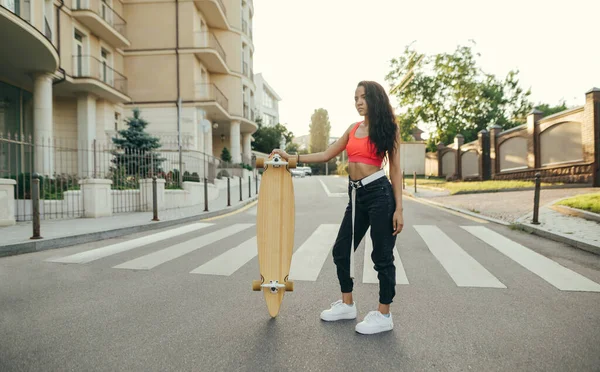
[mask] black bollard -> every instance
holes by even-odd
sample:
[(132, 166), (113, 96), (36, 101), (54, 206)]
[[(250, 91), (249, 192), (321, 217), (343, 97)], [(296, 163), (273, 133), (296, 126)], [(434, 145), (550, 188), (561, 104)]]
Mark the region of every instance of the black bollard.
[(539, 172), (535, 174), (535, 183), (534, 200), (534, 204), (533, 219), (532, 224), (539, 225), (539, 220), (538, 222), (539, 214), (539, 202), (540, 196), (541, 180), (540, 182), (541, 176)]

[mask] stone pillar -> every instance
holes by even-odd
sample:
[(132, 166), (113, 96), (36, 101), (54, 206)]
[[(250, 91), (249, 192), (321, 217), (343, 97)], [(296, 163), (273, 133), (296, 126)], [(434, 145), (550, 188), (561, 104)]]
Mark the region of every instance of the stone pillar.
[(16, 185), (16, 181), (11, 179), (0, 179), (0, 226), (11, 226), (16, 224), (15, 213), (15, 207), (14, 194)]
[(50, 74), (42, 73), (34, 76), (33, 100), (34, 108), (34, 137), (35, 141), (34, 164), (34, 171), (44, 176), (53, 177), (54, 169), (53, 129), (53, 111), (52, 88), (52, 79)]
[(540, 167), (539, 135), (539, 128), (538, 121), (543, 117), (543, 113), (535, 108), (528, 114), (527, 119), (527, 127), (528, 167), (536, 169)]
[[(140, 203), (142, 211), (153, 211), (153, 181), (150, 177), (150, 179), (144, 179), (140, 180)], [(157, 179), (157, 206), (158, 210), (163, 210), (165, 202), (164, 198), (165, 192), (165, 184), (167, 182), (163, 179)]]
[(489, 180), (490, 171), (489, 152), (489, 139), (487, 130), (484, 129), (478, 132), (478, 146), (479, 160), (478, 164), (479, 168), (479, 176), (480, 180)]
[(204, 110), (197, 108), (196, 110), (197, 124), (196, 150), (204, 153), (205, 145), (205, 136), (209, 129), (210, 125), (211, 125), (209, 121), (205, 119)]
[(586, 93), (586, 98), (584, 112), (584, 118), (582, 124), (582, 141), (584, 162), (589, 163), (593, 163), (592, 170), (592, 183), (595, 188), (600, 186), (600, 88), (594, 88)]
[(457, 134), (454, 139), (454, 144), (456, 149), (455, 162), (455, 178), (458, 180), (462, 180), (462, 153), (461, 148), (464, 143), (464, 136), (461, 134)]
[(208, 122), (208, 128), (206, 132), (204, 134), (204, 152), (208, 155), (213, 156), (213, 145), (213, 123), (209, 121)]
[(90, 94), (85, 94), (78, 97), (77, 102), (77, 122), (78, 144), (78, 172), (81, 177), (92, 177), (94, 173), (94, 164), (93, 143), (96, 133), (96, 97)]
[(500, 172), (499, 153), (498, 140), (498, 136), (502, 130), (502, 127), (497, 124), (491, 126), (489, 133), (490, 149), (490, 161), (491, 179), (493, 179), (496, 174)]
[(89, 218), (107, 217), (112, 215), (113, 204), (112, 199), (111, 188), (112, 180), (104, 179), (85, 179), (79, 181), (83, 195), (84, 217)]
[(441, 177), (442, 177), (443, 173), (442, 154), (443, 156), (442, 151), (445, 147), (445, 145), (441, 142), (437, 144), (437, 150), (436, 155), (437, 153), (438, 172), (438, 176)]
[(243, 160), (249, 164), (251, 164), (251, 160), (252, 154), (251, 145), (252, 135), (249, 133), (244, 133), (243, 136), (243, 147), (242, 145), (244, 158)]
[(237, 163), (241, 163), (241, 151), (240, 147), (241, 143), (240, 136), (240, 121), (232, 121), (230, 124), (230, 151), (232, 158), (232, 163), (236, 164)]

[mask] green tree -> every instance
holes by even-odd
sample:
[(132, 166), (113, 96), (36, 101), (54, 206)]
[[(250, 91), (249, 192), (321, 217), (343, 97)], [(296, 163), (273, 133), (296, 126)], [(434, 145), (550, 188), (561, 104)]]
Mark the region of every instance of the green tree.
[(159, 153), (152, 151), (161, 147), (160, 140), (144, 131), (148, 124), (148, 122), (141, 118), (139, 108), (133, 110), (133, 118), (128, 118), (126, 122), (128, 129), (117, 131), (121, 138), (113, 136), (112, 140), (118, 150), (112, 152), (114, 157), (111, 161), (115, 166), (110, 168), (113, 173), (129, 176), (137, 176), (144, 178), (151, 176), (161, 171), (160, 166), (165, 159), (160, 157)]
[(258, 118), (256, 121), (258, 125), (257, 131), (253, 134), (254, 140), (252, 144), (252, 149), (256, 151), (269, 154), (274, 149), (280, 147), (281, 137), (283, 136), (288, 144), (293, 140), (293, 133), (289, 131), (286, 127), (278, 123), (278, 124), (272, 127), (266, 127), (262, 125), (262, 119)]
[(543, 112), (544, 117), (552, 115), (569, 109), (569, 107), (567, 106), (565, 101), (563, 100), (556, 106), (551, 106), (548, 104), (538, 104), (535, 108)]
[(225, 162), (231, 162), (232, 158), (231, 154), (228, 148), (226, 147), (225, 146), (222, 150), (221, 155), (221, 160)]
[[(526, 116), (533, 106), (528, 100), (530, 90), (525, 91), (519, 86), (518, 71), (510, 71), (504, 79), (499, 79), (493, 75), (482, 71), (477, 65), (476, 57), (480, 55), (475, 53), (470, 46), (460, 46), (452, 53), (444, 53), (428, 56), (418, 52), (409, 45), (400, 57), (392, 59), (390, 64), (391, 70), (385, 78), (392, 86), (396, 86), (402, 77), (412, 68), (415, 76), (402, 90), (395, 93), (400, 105), (406, 112), (399, 123), (406, 125), (406, 129), (401, 127), (401, 131), (407, 132), (412, 124), (427, 127), (432, 133), (428, 149), (434, 150), (436, 143), (441, 142), (447, 144), (452, 142), (456, 134), (463, 134), (466, 143), (475, 140), (479, 131), (495, 123), (507, 129), (526, 122)], [(421, 63), (414, 65), (422, 57)]]
[(331, 127), (329, 119), (327, 110), (320, 108), (315, 110), (311, 117), (311, 121), (309, 129), (310, 140), (309, 145), (309, 149), (311, 153), (317, 152), (321, 152), (326, 150), (329, 144), (330, 132)]
[[(331, 126), (329, 119), (327, 110), (320, 108), (315, 110), (311, 116), (311, 120), (309, 128), (309, 152), (312, 153), (325, 151), (329, 146), (329, 142)], [(327, 165), (324, 163), (310, 164), (315, 174), (326, 174), (326, 167), (328, 167), (330, 174), (335, 174), (337, 166), (335, 157)]]
[(417, 126), (417, 122), (418, 118), (412, 110), (409, 110), (408, 112), (398, 115), (397, 116), (397, 120), (400, 131), (401, 139), (404, 141), (413, 141), (413, 131)]
[(288, 141), (286, 145), (285, 151), (290, 154), (293, 154), (298, 153), (299, 144)]

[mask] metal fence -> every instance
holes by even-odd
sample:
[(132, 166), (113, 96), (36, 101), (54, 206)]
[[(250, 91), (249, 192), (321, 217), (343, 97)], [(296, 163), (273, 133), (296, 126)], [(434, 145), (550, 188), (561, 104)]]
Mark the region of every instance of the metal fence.
[[(42, 143), (37, 146), (33, 143), (31, 136), (16, 134), (0, 134), (0, 178), (12, 179), (16, 181), (15, 194), (15, 217), (17, 221), (30, 221), (32, 216), (31, 193), (31, 188), (35, 167), (43, 167), (47, 162), (47, 151), (50, 145)], [(63, 171), (49, 173), (39, 172), (40, 176), (40, 219), (47, 219), (77, 217), (83, 215), (83, 196), (79, 183), (79, 178), (76, 172), (69, 172), (69, 163), (71, 158), (76, 158), (78, 150), (69, 147), (59, 141), (53, 141), (52, 146), (53, 163)]]
[(214, 183), (214, 179), (243, 175), (242, 168), (251, 169), (250, 164), (254, 160), (243, 158), (245, 165), (228, 163), (208, 154), (191, 149), (190, 143), (183, 143), (181, 152), (168, 138), (161, 142), (161, 147), (156, 149), (132, 148), (125, 148), (118, 146), (110, 139), (94, 140), (83, 142), (71, 139), (62, 139), (56, 138), (34, 142), (32, 137), (18, 134), (0, 134), (0, 178), (14, 179), (17, 183), (15, 193), (15, 213), (17, 221), (31, 221), (31, 187), (34, 173), (40, 174), (40, 219), (47, 219), (80, 217), (84, 215), (84, 196), (80, 181), (87, 179), (111, 179), (112, 212), (117, 213), (135, 212), (148, 209), (141, 194), (143, 185), (141, 181), (155, 176), (159, 179), (165, 179), (165, 190), (177, 190), (183, 188), (183, 182), (201, 182)]

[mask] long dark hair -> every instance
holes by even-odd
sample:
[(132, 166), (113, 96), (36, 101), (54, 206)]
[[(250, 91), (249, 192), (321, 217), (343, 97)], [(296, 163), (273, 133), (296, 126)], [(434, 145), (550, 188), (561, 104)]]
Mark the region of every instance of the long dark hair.
[(398, 127), (393, 109), (390, 103), (389, 98), (384, 89), (379, 83), (372, 81), (361, 81), (357, 86), (362, 86), (365, 90), (365, 95), (368, 108), (369, 130), (369, 138), (376, 148), (378, 157), (385, 157), (386, 153), (390, 153), (396, 149)]

